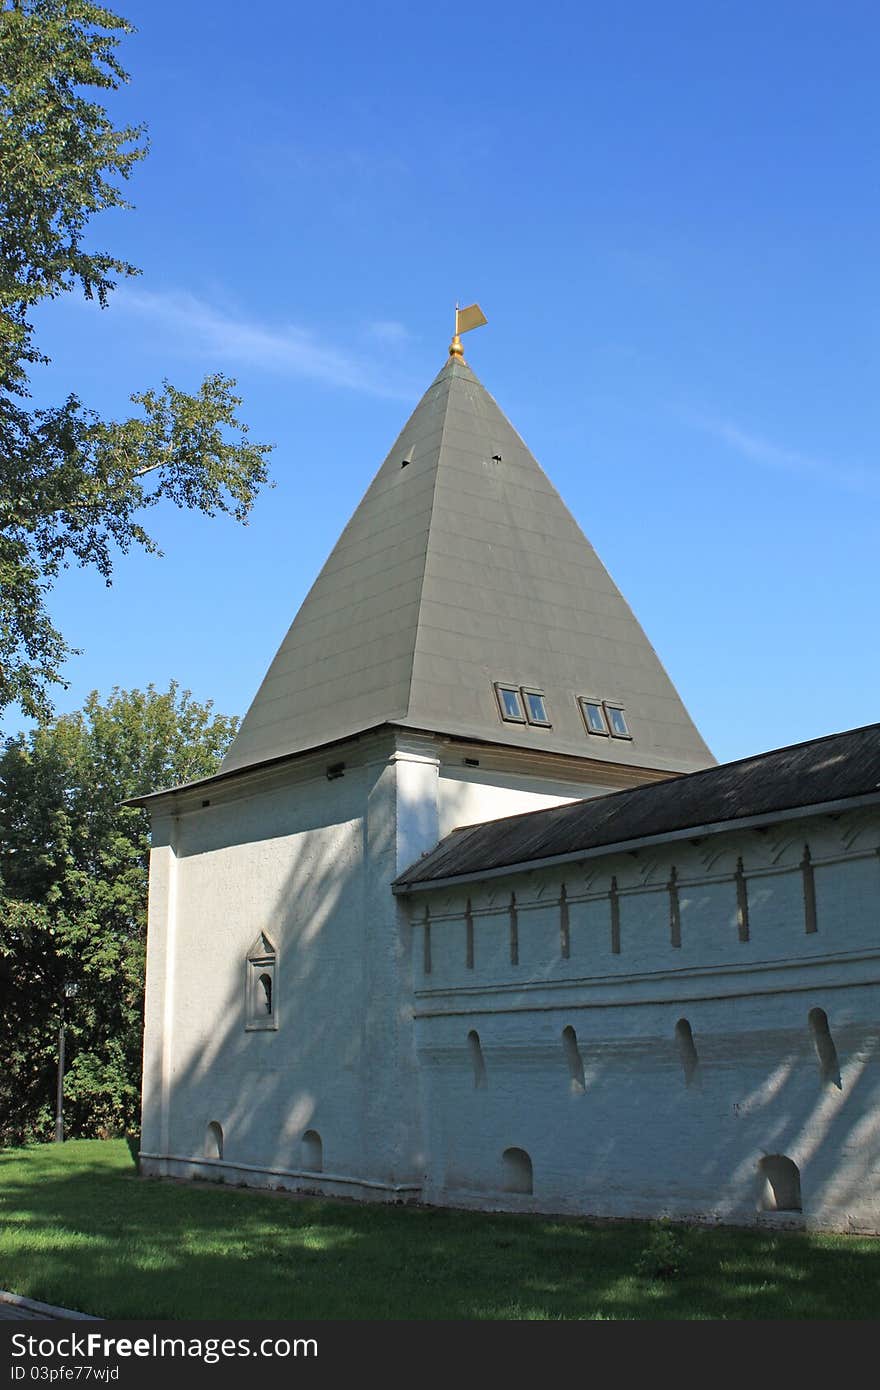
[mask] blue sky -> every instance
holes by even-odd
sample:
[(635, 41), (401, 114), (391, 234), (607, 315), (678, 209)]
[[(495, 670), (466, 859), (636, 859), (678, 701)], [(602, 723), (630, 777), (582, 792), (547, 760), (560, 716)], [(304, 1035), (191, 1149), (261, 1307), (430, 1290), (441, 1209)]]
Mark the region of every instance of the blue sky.
[[(723, 760), (880, 719), (876, 626), (880, 488), (878, 457), (878, 76), (880, 11), (869, 2), (560, 4), (480, 3), (448, 8), (407, 3), (236, 6), (224, 0), (120, 0), (139, 32), (122, 46), (132, 83), (111, 105), (116, 119), (148, 122), (152, 149), (128, 185), (136, 211), (103, 215), (93, 239), (143, 268), (103, 312), (68, 297), (40, 310), (41, 344), (55, 360), (34, 377), (38, 401), (77, 391), (88, 404), (120, 417), (130, 393), (168, 378), (186, 390), (216, 370), (236, 376), (253, 438), (274, 442), (274, 489), (260, 498), (248, 527), (169, 511), (152, 517), (165, 557), (123, 556), (111, 590), (87, 570), (66, 574), (51, 601), (57, 623), (83, 654), (70, 662), (58, 710), (77, 709), (88, 691), (179, 682), (226, 713), (243, 713), (307, 589), (408, 414), (445, 359), (454, 301), (480, 300), (490, 324), (465, 340), (469, 362), (542, 463), (631, 604), (716, 756)], [(8, 710), (6, 732), (24, 722)]]

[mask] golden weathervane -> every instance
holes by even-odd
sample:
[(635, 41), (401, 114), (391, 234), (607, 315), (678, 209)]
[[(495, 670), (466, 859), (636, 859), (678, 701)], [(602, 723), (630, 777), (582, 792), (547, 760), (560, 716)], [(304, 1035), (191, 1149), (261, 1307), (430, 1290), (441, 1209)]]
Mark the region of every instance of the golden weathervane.
[(462, 309), (456, 304), (455, 315), (455, 332), (449, 348), (450, 357), (463, 359), (463, 350), (460, 335), (475, 328), (485, 325), (487, 320), (478, 304), (473, 304)]

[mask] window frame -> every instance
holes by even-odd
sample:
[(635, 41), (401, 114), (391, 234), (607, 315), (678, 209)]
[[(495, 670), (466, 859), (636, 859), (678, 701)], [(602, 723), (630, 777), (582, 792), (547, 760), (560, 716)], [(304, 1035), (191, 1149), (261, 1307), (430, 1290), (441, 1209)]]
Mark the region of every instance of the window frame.
[[(245, 1031), (277, 1031), (279, 1026), (278, 1011), (278, 957), (274, 946), (264, 932), (260, 934), (247, 954), (245, 986)], [(262, 986), (262, 976), (267, 976), (270, 983), (270, 1008), (267, 1013), (265, 1006), (265, 991)]]
[[(496, 697), (496, 701), (500, 717), (503, 722), (508, 722), (517, 724), (526, 725), (527, 721), (521, 688), (511, 683), (496, 680), (493, 684)], [(502, 697), (502, 692), (514, 694), (521, 712), (520, 717), (508, 714), (505, 709)]]
[[(535, 727), (552, 728), (552, 723), (548, 713), (545, 692), (539, 688), (527, 687), (519, 687), (527, 723)], [(532, 718), (528, 702), (529, 695), (538, 697), (541, 701), (545, 712), (545, 719)]]
[[(577, 699), (584, 725), (588, 735), (610, 738), (611, 734), (604, 701), (585, 696), (578, 696)], [(590, 724), (586, 706), (594, 707), (598, 710), (604, 726), (602, 730), (592, 728)]]
[[(617, 701), (610, 701), (606, 700), (602, 702), (605, 715), (611, 737), (621, 740), (632, 741), (633, 737), (625, 716), (625, 708), (623, 704)], [(620, 713), (626, 732), (622, 733), (615, 730), (613, 721), (610, 714), (612, 710)]]

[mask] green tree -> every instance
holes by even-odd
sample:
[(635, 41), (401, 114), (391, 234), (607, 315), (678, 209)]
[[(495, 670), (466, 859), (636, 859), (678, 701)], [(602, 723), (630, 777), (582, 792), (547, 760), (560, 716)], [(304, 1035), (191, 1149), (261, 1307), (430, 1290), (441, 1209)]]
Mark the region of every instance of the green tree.
[(243, 522), (267, 476), (269, 446), (252, 443), (236, 412), (241, 402), (232, 379), (219, 374), (208, 376), (194, 395), (168, 384), (130, 396), (141, 413), (123, 420), (104, 420), (70, 393), (59, 407), (32, 409), (27, 406), (29, 372), (48, 360), (35, 343), (31, 311), (40, 302), (78, 289), (105, 307), (118, 278), (138, 274), (134, 266), (108, 253), (92, 250), (85, 237), (95, 213), (129, 206), (120, 188), (147, 150), (143, 127), (115, 128), (105, 108), (90, 94), (115, 90), (129, 78), (115, 55), (121, 37), (134, 31), (128, 21), (89, 0), (0, 0), (0, 710), (16, 701), (28, 716), (48, 717), (51, 687), (64, 684), (60, 668), (72, 649), (52, 622), (45, 600), (60, 570), (72, 564), (95, 566), (109, 584), (115, 555), (137, 545), (158, 550), (142, 521), (144, 511), (164, 501), (212, 515), (221, 510)]
[(239, 721), (216, 713), (173, 684), (166, 693), (116, 690), (104, 704), (94, 692), (83, 709), (6, 740), (0, 752), (0, 1144), (51, 1136), (57, 1054), (57, 1028), (68, 987), (76, 988), (66, 1005), (69, 1049), (64, 1112), (70, 1133), (85, 1135), (119, 1132), (138, 1124), (149, 842), (147, 811), (120, 804), (123, 800), (214, 773)]

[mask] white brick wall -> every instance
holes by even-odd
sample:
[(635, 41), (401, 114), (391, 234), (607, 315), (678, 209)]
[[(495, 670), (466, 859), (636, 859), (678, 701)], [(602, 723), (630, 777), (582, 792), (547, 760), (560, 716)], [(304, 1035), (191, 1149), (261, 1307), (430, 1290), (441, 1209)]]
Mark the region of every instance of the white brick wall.
[[(829, 1228), (880, 1230), (880, 1065), (880, 948), (880, 819), (863, 813), (791, 823), (778, 838), (748, 831), (565, 867), (564, 875), (547, 870), (412, 896), (414, 922), (430, 901), (432, 972), (416, 974), (416, 1023), (429, 1154), (426, 1194), (431, 1201), (628, 1216), (668, 1214), (711, 1220), (800, 1220), (759, 1215), (761, 1155), (786, 1153), (800, 1168), (804, 1224)], [(826, 1011), (840, 1062), (841, 1087), (822, 1081), (808, 1014), (814, 1006)], [(533, 1197), (502, 1193), (502, 1152), (512, 1146), (527, 1150), (534, 1164)], [(818, 931), (806, 935), (801, 860), (808, 841), (815, 867)], [(690, 1021), (699, 1059), (698, 1076), (687, 1086), (674, 1030), (679, 1017)], [(586, 1091), (573, 1094), (561, 1033), (574, 1026), (585, 1071)], [(742, 856), (749, 897), (749, 941), (739, 940), (735, 869)], [(472, 1028), (480, 1036), (488, 1079), (476, 1090), (465, 1038)], [(677, 870), (682, 945), (672, 947), (669, 880), (673, 864)], [(612, 954), (608, 886), (618, 878), (621, 954)], [(571, 957), (560, 958), (560, 882), (567, 884)], [(520, 965), (512, 966), (508, 954), (510, 893), (516, 892)], [(464, 896), (468, 895), (474, 922), (474, 969), (464, 966)]]
[[(395, 899), (390, 881), (452, 825), (604, 790), (585, 775), (553, 784), (546, 769), (496, 761), (465, 772), (442, 740), (387, 732), (214, 787), (204, 807), (198, 791), (159, 804), (152, 862), (143, 1134), (144, 1170), (379, 1197), (424, 1195), (434, 1202), (621, 1215), (675, 1214), (710, 1220), (801, 1220), (759, 1216), (761, 1155), (786, 1153), (800, 1168), (805, 1223), (820, 1227), (880, 1230), (878, 1150), (880, 1011), (880, 818), (867, 810), (689, 841)], [(247, 1032), (244, 1018), (246, 954), (261, 930), (277, 948), (277, 1031)], [(808, 1013), (825, 1009), (839, 1058), (841, 1087), (822, 1081)], [(527, 1150), (533, 1162), (533, 1195), (504, 1193), (502, 1154), (511, 1147)], [(801, 860), (808, 842), (813, 862), (818, 930), (806, 934)], [(686, 1084), (674, 1026), (689, 1020), (700, 1062), (693, 1084)], [(574, 1091), (561, 1033), (576, 1029), (586, 1088)], [(323, 1143), (323, 1175), (304, 1174), (303, 1134), (316, 1129)], [(741, 857), (748, 886), (749, 940), (740, 940), (735, 872)], [(212, 1120), (223, 1127), (223, 1163), (205, 1161), (205, 1131)], [(474, 1029), (481, 1039), (487, 1083), (477, 1089), (467, 1036)], [(673, 946), (669, 880), (675, 867), (681, 944)], [(611, 878), (617, 879), (620, 953), (612, 951)], [(510, 961), (510, 894), (516, 897), (519, 964)], [(570, 954), (562, 952), (560, 894), (565, 883)], [(466, 958), (468, 898), (473, 926), (473, 968)], [(425, 973), (425, 907), (430, 909), (430, 973)], [(344, 777), (327, 780), (326, 763), (346, 762)]]

